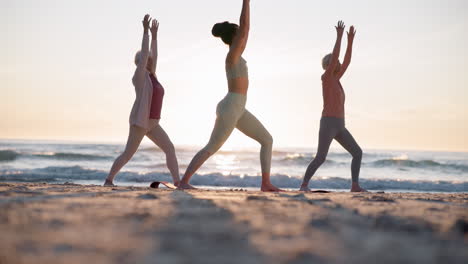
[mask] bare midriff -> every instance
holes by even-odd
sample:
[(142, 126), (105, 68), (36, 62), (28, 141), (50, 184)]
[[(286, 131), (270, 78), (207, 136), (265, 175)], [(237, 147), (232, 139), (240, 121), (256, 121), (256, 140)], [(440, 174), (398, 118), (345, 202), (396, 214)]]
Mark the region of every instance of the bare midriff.
[(237, 93), (246, 95), (247, 93), (248, 88), (249, 84), (249, 81), (247, 77), (237, 77), (239, 78), (229, 79), (228, 80), (228, 88), (229, 92)]

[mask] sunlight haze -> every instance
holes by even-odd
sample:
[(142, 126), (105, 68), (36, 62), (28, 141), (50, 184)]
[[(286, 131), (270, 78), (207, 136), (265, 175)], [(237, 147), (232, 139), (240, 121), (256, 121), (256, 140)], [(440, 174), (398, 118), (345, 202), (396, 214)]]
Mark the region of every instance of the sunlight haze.
[[(346, 95), (346, 125), (363, 148), (411, 149), (468, 151), (468, 99), (467, 50), (468, 2), (461, 0), (370, 1), (251, 0), (251, 31), (244, 57), (248, 62), (250, 83), (246, 108), (257, 116), (274, 137), (274, 147), (316, 148), (322, 105), (321, 58), (332, 50), (336, 35), (334, 26), (341, 18), (348, 27), (355, 24), (357, 31), (351, 64), (342, 82)], [(175, 144), (202, 146), (207, 142), (214, 124), (216, 105), (228, 91), (224, 68), (224, 60), (228, 47), (211, 35), (212, 24), (226, 20), (238, 23), (242, 1), (233, 0), (165, 1), (70, 1), (0, 0), (0, 24), (3, 32), (0, 47), (0, 87), (1, 91), (0, 116), (0, 138), (92, 141), (125, 143), (128, 133), (128, 119), (135, 95), (131, 80), (134, 69), (133, 57), (141, 45), (143, 29), (141, 21), (146, 12), (160, 21), (159, 44), (158, 77), (165, 89), (161, 123)], [(225, 148), (257, 146), (256, 142), (236, 131), (226, 144)], [(344, 36), (340, 59), (344, 58), (347, 42)]]

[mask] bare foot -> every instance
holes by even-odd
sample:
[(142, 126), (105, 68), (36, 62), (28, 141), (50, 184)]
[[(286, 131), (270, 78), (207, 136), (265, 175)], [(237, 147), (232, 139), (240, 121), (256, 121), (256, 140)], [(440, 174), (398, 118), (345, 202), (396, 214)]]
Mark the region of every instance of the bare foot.
[(307, 192), (311, 192), (311, 189), (307, 186), (302, 186), (302, 184), (299, 190), (300, 191)]
[(350, 192), (368, 192), (367, 190), (360, 187), (358, 183), (352, 183), (352, 186)]
[(272, 184), (270, 183), (262, 183), (261, 190), (263, 192), (284, 192), (284, 190), (278, 188)]
[(106, 179), (104, 185), (102, 186), (107, 187), (115, 187), (117, 186), (113, 184), (113, 182)]
[(178, 187), (177, 185), (178, 189), (198, 189), (193, 186), (187, 183), (181, 182), (179, 182)]
[(367, 190), (359, 187), (360, 188), (351, 188), (350, 192), (369, 192)]

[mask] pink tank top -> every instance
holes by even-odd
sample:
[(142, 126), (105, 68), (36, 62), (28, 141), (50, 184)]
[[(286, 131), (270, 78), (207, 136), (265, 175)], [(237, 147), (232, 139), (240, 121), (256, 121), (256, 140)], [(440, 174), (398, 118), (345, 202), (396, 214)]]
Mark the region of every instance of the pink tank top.
[(164, 94), (164, 89), (162, 86), (153, 74), (150, 74), (151, 82), (152, 80), (153, 90), (151, 103), (150, 114), (150, 119), (160, 119), (161, 117), (161, 112)]
[(344, 103), (345, 105), (345, 94), (339, 79), (332, 76), (328, 76), (322, 75), (323, 104), (323, 108), (322, 117), (331, 117), (344, 118), (345, 116)]

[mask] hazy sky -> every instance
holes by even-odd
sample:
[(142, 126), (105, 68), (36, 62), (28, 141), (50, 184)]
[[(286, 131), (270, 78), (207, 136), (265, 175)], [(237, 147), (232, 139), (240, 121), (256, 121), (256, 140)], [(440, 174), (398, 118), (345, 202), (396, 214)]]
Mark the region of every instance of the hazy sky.
[[(341, 18), (347, 26), (356, 25), (357, 32), (352, 63), (342, 81), (346, 94), (346, 121), (348, 128), (363, 148), (451, 150), (468, 150), (468, 54), (467, 50), (468, 0), (402, 0), (386, 1), (364, 0), (323, 1), (303, 0), (251, 0), (251, 34), (244, 58), (248, 61), (250, 80), (247, 108), (258, 117), (274, 137), (276, 146), (316, 148), (322, 104), (321, 85), (321, 58), (332, 50), (336, 34), (333, 25)], [(141, 43), (143, 14), (148, 13), (160, 20), (158, 77), (166, 90), (161, 123), (176, 145), (205, 145), (214, 124), (216, 103), (228, 92), (224, 69), (224, 60), (227, 48), (220, 40), (211, 36), (212, 24), (226, 20), (238, 22), (242, 0), (100, 1), (0, 0), (0, 27), (2, 32), (0, 46), (0, 138), (11, 138), (125, 142), (128, 132), (128, 117), (135, 97), (131, 79), (134, 69), (133, 58)], [(236, 131), (225, 146), (256, 146), (254, 141)], [(346, 37), (342, 44), (342, 59), (346, 46)]]

